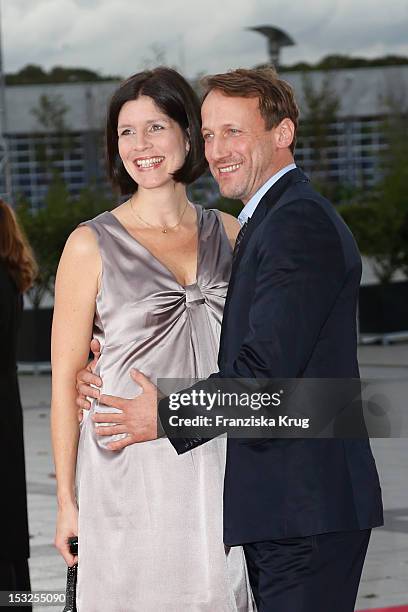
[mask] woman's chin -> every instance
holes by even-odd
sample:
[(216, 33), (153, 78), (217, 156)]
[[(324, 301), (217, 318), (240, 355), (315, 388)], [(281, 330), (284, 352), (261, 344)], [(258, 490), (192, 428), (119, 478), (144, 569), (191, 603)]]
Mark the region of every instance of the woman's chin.
[(163, 177), (142, 177), (134, 177), (135, 182), (138, 184), (138, 187), (147, 190), (155, 189), (160, 188), (167, 186), (173, 185), (174, 183), (173, 179), (169, 176)]

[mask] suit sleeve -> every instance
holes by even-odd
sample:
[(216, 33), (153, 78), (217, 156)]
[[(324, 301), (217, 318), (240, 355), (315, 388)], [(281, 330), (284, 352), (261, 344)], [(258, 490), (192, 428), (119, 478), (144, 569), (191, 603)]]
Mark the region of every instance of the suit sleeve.
[[(258, 239), (258, 252), (256, 276), (256, 288), (250, 309), (248, 330), (236, 359), (206, 380), (193, 387), (210, 389), (218, 378), (294, 378), (302, 376), (315, 346), (322, 328), (346, 279), (345, 265), (341, 242), (334, 224), (319, 204), (311, 200), (301, 200), (287, 204), (273, 214), (269, 214), (263, 223)], [(192, 431), (189, 438), (174, 438), (170, 440), (179, 454), (208, 441), (202, 439)], [(179, 416), (192, 416), (203, 413), (202, 409), (190, 407), (178, 411)], [(163, 425), (166, 430), (165, 414), (168, 408), (166, 398), (160, 402), (159, 409)]]

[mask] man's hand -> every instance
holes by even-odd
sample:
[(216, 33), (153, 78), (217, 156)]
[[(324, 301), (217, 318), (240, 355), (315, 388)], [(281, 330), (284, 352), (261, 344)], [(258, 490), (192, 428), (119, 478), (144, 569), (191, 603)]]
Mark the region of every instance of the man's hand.
[(92, 339), (90, 346), (90, 348), (94, 356), (92, 361), (88, 363), (87, 367), (79, 371), (76, 376), (76, 387), (78, 394), (76, 398), (76, 403), (80, 409), (79, 412), (79, 420), (82, 421), (82, 409), (90, 410), (91, 405), (87, 398), (90, 397), (98, 399), (100, 394), (99, 389), (92, 386), (100, 387), (102, 384), (101, 378), (94, 374), (95, 368), (100, 355), (100, 344), (98, 340)]
[(101, 395), (99, 399), (100, 404), (120, 409), (121, 413), (96, 413), (91, 416), (95, 423), (116, 423), (111, 426), (96, 426), (96, 435), (103, 436), (127, 433), (127, 437), (109, 444), (108, 449), (113, 450), (118, 450), (137, 442), (143, 442), (157, 439), (157, 388), (147, 377), (137, 370), (131, 369), (131, 378), (142, 387), (143, 392), (132, 400), (108, 395)]

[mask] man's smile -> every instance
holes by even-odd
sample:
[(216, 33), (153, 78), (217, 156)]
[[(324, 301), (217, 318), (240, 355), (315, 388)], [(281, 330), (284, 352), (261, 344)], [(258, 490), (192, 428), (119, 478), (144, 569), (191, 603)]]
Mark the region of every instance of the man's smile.
[(242, 162), (240, 163), (231, 164), (227, 166), (218, 166), (218, 172), (222, 174), (226, 174), (233, 173), (239, 170), (242, 165)]

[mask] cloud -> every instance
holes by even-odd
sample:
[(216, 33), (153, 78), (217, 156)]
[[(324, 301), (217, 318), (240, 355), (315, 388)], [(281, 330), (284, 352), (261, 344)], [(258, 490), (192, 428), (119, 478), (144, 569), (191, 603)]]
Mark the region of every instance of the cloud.
[(155, 59), (154, 45), (164, 48), (167, 63), (186, 70), (187, 76), (193, 76), (200, 72), (216, 72), (239, 66), (250, 66), (267, 60), (266, 41), (260, 35), (244, 30), (249, 26), (271, 24), (286, 30), (296, 41), (296, 46), (285, 48), (282, 53), (282, 62), (314, 61), (329, 53), (346, 53), (355, 55), (408, 54), (408, 7), (405, 0), (393, 0), (392, 12), (386, 3), (380, 4), (375, 0), (311, 0), (307, 3), (282, 0), (207, 0), (205, 4), (186, 0), (158, 0), (151, 2), (134, 0), (20, 0), (4, 3), (2, 19), (5, 69), (13, 72), (28, 63), (37, 63), (49, 68), (55, 65), (83, 66), (109, 73), (126, 75), (143, 68), (146, 58)]

